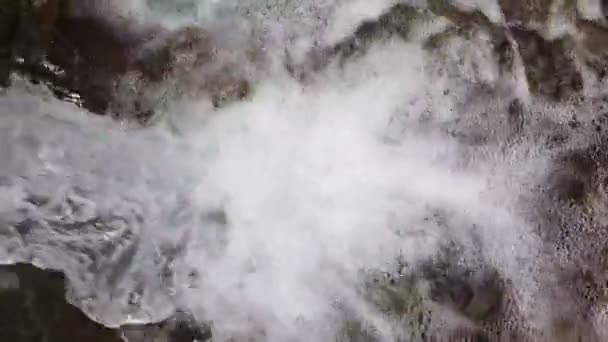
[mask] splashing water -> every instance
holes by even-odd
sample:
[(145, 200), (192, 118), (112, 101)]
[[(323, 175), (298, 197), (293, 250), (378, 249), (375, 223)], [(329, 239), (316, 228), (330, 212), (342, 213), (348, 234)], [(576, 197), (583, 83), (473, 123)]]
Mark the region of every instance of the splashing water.
[[(0, 101), (4, 119), (0, 121), (0, 204), (3, 237), (0, 252), (3, 262), (27, 261), (65, 271), (70, 280), (69, 299), (94, 318), (108, 325), (164, 319), (177, 307), (191, 311), (198, 319), (212, 322), (216, 340), (245, 339), (271, 341), (332, 341), (347, 315), (369, 323), (383, 341), (392, 341), (403, 333), (397, 323), (381, 314), (361, 293), (369, 270), (393, 270), (398, 257), (412, 265), (434, 257), (448, 238), (463, 244), (467, 254), (496, 268), (516, 286), (522, 307), (538, 313), (544, 309), (539, 294), (543, 285), (541, 248), (517, 203), (527, 186), (544, 173), (546, 155), (523, 143), (521, 149), (506, 155), (497, 140), (480, 147), (465, 143), (444, 127), (452, 127), (469, 133), (484, 129), (475, 110), (462, 105), (466, 84), (437, 69), (449, 68), (452, 56), (442, 60), (423, 49), (420, 42), (391, 40), (374, 45), (369, 53), (341, 68), (333, 64), (311, 84), (304, 85), (272, 68), (256, 86), (251, 99), (214, 111), (206, 99), (172, 105), (163, 122), (142, 130), (96, 116), (49, 98), (44, 92), (16, 84)], [(457, 68), (469, 78), (496, 79), (493, 67), (469, 69), (465, 65)], [(509, 132), (497, 110), (485, 119), (498, 139)], [(484, 65), (483, 50), (461, 45), (466, 58)], [(430, 219), (440, 212), (447, 224)], [(461, 87), (447, 95), (444, 88)], [(155, 10), (167, 2), (149, 5)], [(369, 11), (381, 11), (387, 3)]]

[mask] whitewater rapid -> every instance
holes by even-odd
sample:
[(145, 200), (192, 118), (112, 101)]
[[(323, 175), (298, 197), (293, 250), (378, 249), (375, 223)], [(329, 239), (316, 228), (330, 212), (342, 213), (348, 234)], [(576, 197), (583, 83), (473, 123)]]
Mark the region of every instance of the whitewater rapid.
[[(516, 297), (523, 310), (543, 311), (544, 268), (540, 244), (519, 202), (529, 187), (545, 175), (549, 154), (525, 141), (506, 151), (504, 143), (512, 132), (503, 114), (513, 92), (524, 92), (519, 80), (503, 79), (482, 44), (457, 41), (438, 56), (424, 49), (420, 39), (405, 43), (397, 38), (374, 44), (369, 53), (341, 67), (333, 63), (310, 83), (302, 84), (272, 64), (260, 79), (249, 99), (215, 110), (207, 98), (169, 105), (160, 122), (145, 128), (92, 114), (53, 98), (40, 86), (31, 86), (20, 80), (0, 99), (0, 219), (1, 224), (0, 260), (6, 263), (25, 261), (65, 271), (70, 283), (68, 299), (96, 320), (108, 325), (163, 320), (177, 308), (190, 312), (202, 322), (212, 322), (217, 341), (244, 338), (263, 341), (332, 341), (339, 333), (346, 316), (369, 323), (382, 341), (392, 341), (406, 334), (395, 319), (385, 316), (362, 293), (368, 271), (393, 271), (398, 258), (413, 266), (436, 255), (449, 238), (465, 246), (464, 259), (472, 266), (489, 264), (517, 286)], [(371, 4), (327, 2), (324, 6), (335, 8), (330, 26), (307, 23), (328, 42), (338, 40), (370, 13), (379, 13), (392, 3)], [(501, 83), (505, 96), (491, 103), (466, 98), (475, 82)], [(420, 38), (444, 24), (438, 21), (419, 28)], [(479, 146), (460, 136), (486, 136), (486, 143)], [(312, 47), (304, 39), (284, 48)], [(278, 60), (285, 49), (267, 52)], [(200, 13), (216, 13), (209, 10), (197, 7)]]

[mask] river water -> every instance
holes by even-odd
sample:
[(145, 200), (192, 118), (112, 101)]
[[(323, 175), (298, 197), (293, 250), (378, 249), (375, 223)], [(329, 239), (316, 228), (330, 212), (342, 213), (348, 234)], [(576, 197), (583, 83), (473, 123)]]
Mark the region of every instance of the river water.
[[(554, 284), (529, 218), (525, 198), (547, 173), (552, 152), (526, 136), (515, 139), (505, 111), (513, 97), (529, 97), (522, 77), (501, 75), (484, 36), (450, 41), (438, 54), (423, 48), (423, 39), (446, 24), (439, 19), (419, 25), (408, 42), (396, 38), (374, 43), (368, 53), (343, 65), (331, 64), (310, 82), (300, 83), (270, 61), (249, 99), (215, 110), (207, 98), (169, 104), (161, 120), (145, 129), (90, 113), (52, 98), (43, 88), (18, 79), (0, 100), (0, 219), (2, 223), (0, 257), (5, 262), (25, 261), (65, 271), (70, 281), (68, 298), (91, 317), (107, 325), (163, 320), (177, 307), (192, 313), (198, 320), (212, 323), (216, 340), (287, 341), (332, 341), (348, 316), (367, 323), (381, 341), (392, 341), (406, 333), (396, 320), (380, 312), (362, 292), (368, 270), (394, 271), (397, 259), (411, 266), (436, 255), (448, 240), (462, 244), (465, 263), (491, 265), (512, 282), (521, 310), (540, 322), (547, 308), (546, 287)], [(184, 0), (117, 3), (109, 9), (144, 20), (161, 17), (169, 27), (194, 22), (205, 25), (243, 14), (265, 27), (273, 43), (265, 51), (275, 62), (288, 50), (307, 50), (315, 44), (301, 32), (313, 33), (325, 45), (347, 36), (363, 19), (379, 15), (392, 2), (340, 1), (254, 1), (238, 3)], [(560, 122), (560, 110), (540, 111), (538, 122)], [(493, 84), (493, 95), (483, 96), (478, 84)]]

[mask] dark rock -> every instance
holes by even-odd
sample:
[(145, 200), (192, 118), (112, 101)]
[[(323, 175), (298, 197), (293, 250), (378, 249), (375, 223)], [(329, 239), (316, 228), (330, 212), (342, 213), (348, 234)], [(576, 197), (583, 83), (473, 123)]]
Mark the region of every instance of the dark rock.
[(348, 61), (361, 56), (365, 54), (373, 42), (381, 42), (394, 37), (398, 37), (402, 39), (407, 39), (412, 26), (418, 19), (423, 18), (424, 14), (420, 9), (401, 3), (391, 7), (382, 14), (379, 18), (371, 20), (367, 20), (360, 24), (352, 34), (332, 46), (327, 46), (312, 50), (308, 55), (304, 63), (300, 65), (295, 65), (289, 61), (287, 63), (287, 69), (295, 78), (305, 81), (313, 74), (322, 70), (333, 61), (337, 59), (342, 66)]
[[(373, 276), (365, 291), (370, 301), (389, 317), (394, 317), (407, 327), (410, 339), (415, 341), (432, 339), (445, 340), (487, 341), (488, 335), (492, 330), (487, 328), (501, 329), (499, 317), (503, 317), (503, 305), (506, 296), (502, 280), (496, 271), (489, 268), (478, 269), (457, 265), (455, 260), (433, 260), (415, 268), (412, 273), (380, 274)], [(446, 327), (441, 318), (446, 308), (461, 318), (452, 325)], [(351, 330), (349, 336), (366, 336), (365, 331), (350, 325)], [(428, 284), (428, 292), (421, 286), (422, 282)], [(437, 323), (442, 325), (437, 328)]]
[(163, 322), (141, 325), (126, 325), (118, 329), (108, 328), (92, 320), (77, 308), (66, 301), (65, 296), (66, 279), (62, 272), (50, 270), (43, 270), (28, 264), (18, 264), (7, 266), (0, 266), (0, 335), (3, 341), (26, 342), (90, 342), (145, 342), (156, 341), (177, 342), (210, 341), (211, 331), (208, 326), (201, 325), (192, 320), (187, 314), (179, 313)]
[(36, 69), (43, 62), (47, 49), (51, 43), (56, 22), (62, 9), (67, 6), (68, 0), (45, 0), (41, 1), (25, 0), (2, 0), (0, 4), (0, 64), (4, 65), (0, 71), (3, 84), (8, 85), (8, 74), (17, 67), (15, 62), (19, 61), (21, 71), (30, 68)]
[[(131, 79), (136, 90), (127, 101), (135, 102), (133, 107), (121, 100), (115, 102), (116, 111), (126, 110), (144, 114), (154, 112), (154, 108), (157, 104), (146, 100), (146, 91), (155, 87), (165, 87), (164, 97), (168, 96), (176, 99), (193, 97), (197, 98), (204, 94), (209, 96), (214, 107), (218, 108), (234, 102), (245, 99), (251, 92), (251, 73), (247, 72), (247, 63), (255, 63), (259, 55), (254, 51), (250, 51), (244, 46), (237, 47), (214, 40), (205, 29), (193, 26), (159, 34), (152, 40), (143, 46), (138, 53), (134, 55), (127, 74)], [(250, 49), (255, 51), (255, 46)]]
[(449, 20), (456, 26), (466, 30), (483, 29), (491, 31), (498, 27), (492, 23), (486, 15), (482, 12), (480, 10), (466, 11), (461, 10), (450, 1), (444, 0), (431, 0), (429, 3), (429, 8), (435, 15), (443, 17)]
[[(580, 129), (587, 129), (590, 141), (586, 146), (567, 149), (559, 153), (554, 160), (549, 174), (542, 187), (540, 198), (536, 200), (539, 206), (538, 215), (540, 217), (539, 234), (559, 267), (556, 273), (561, 291), (566, 294), (555, 300), (555, 331), (565, 331), (572, 336), (583, 336), (578, 339), (565, 337), (564, 341), (575, 340), (593, 341), (602, 339), (592, 335), (594, 330), (589, 328), (594, 312), (608, 301), (605, 294), (608, 282), (608, 260), (606, 256), (608, 251), (608, 233), (603, 217), (605, 211), (606, 177), (608, 166), (608, 158), (605, 132), (595, 132), (593, 125), (582, 125)], [(595, 120), (596, 128), (604, 125), (601, 114)]]
[(524, 126), (524, 120), (525, 122), (524, 113), (524, 107), (523, 102), (519, 99), (514, 99), (509, 103), (508, 110), (508, 122), (514, 132), (521, 132)]
[[(198, 27), (188, 27), (171, 33), (153, 25), (144, 27), (121, 23), (94, 11), (101, 11), (97, 5), (75, 5), (67, 0), (50, 0), (42, 2), (31, 2), (27, 0), (0, 0), (0, 37), (0, 83), (7, 87), (11, 71), (17, 71), (30, 78), (34, 83), (46, 83), (59, 98), (79, 103), (93, 113), (104, 114), (111, 110), (132, 110), (128, 116), (145, 121), (155, 113), (154, 104), (143, 104), (139, 96), (134, 96), (129, 107), (113, 106), (117, 99), (117, 83), (130, 74), (136, 74), (138, 78), (137, 91), (142, 92), (149, 86), (157, 86), (169, 77), (180, 78), (180, 84), (190, 87), (193, 93), (209, 95), (217, 107), (245, 98), (251, 91), (249, 81), (236, 72), (239, 61), (235, 66), (224, 62), (231, 52), (224, 51), (212, 42), (205, 30)], [(192, 72), (193, 68), (201, 72), (195, 78)]]
[(533, 31), (517, 27), (513, 27), (511, 31), (514, 38), (517, 43), (519, 52), (524, 63), (525, 73), (531, 93), (549, 100), (564, 100), (581, 91), (583, 86), (582, 76), (578, 71), (574, 62), (573, 49), (573, 43), (570, 38), (566, 37), (559, 38), (551, 41), (546, 40), (539, 34)]
[(513, 71), (513, 66), (515, 54), (515, 48), (512, 43), (510, 39), (509, 40), (505, 33), (501, 35), (497, 35), (493, 41), (494, 47), (494, 52), (497, 57), (497, 61), (499, 66), (502, 73), (507, 73)]
[(1, 266), (0, 271), (0, 278), (7, 279), (12, 279), (16, 286), (0, 290), (0, 336), (7, 341), (32, 342), (46, 341), (51, 342), (85, 341), (114, 342), (122, 342), (118, 332), (94, 322), (79, 310), (65, 301), (65, 280), (62, 273), (53, 271), (44, 271), (30, 265), (19, 264), (14, 266)]
[(120, 328), (122, 334), (126, 342), (141, 342), (158, 341), (161, 337), (160, 341), (175, 342), (209, 342), (212, 337), (211, 329), (207, 326), (202, 326), (196, 323), (187, 315), (181, 314), (177, 315), (165, 321), (156, 324), (136, 325), (127, 325)]
[(21, 15), (21, 1), (13, 0), (0, 0), (0, 87), (5, 87), (9, 86), (10, 76), (13, 64), (13, 45), (15, 42)]
[(492, 42), (499, 66), (501, 67), (502, 71), (509, 71), (512, 69), (514, 50), (505, 28), (493, 23), (481, 10), (464, 11), (455, 6), (452, 2), (444, 0), (431, 0), (429, 4), (430, 9), (435, 15), (443, 17), (449, 20), (455, 27), (448, 29), (448, 33), (455, 33), (461, 36), (466, 36), (479, 31), (489, 34)]
[(561, 201), (569, 202), (574, 204), (583, 205), (589, 196), (602, 191), (602, 176), (608, 167), (608, 154), (606, 154), (606, 142), (601, 142), (598, 144), (594, 143), (585, 148), (566, 151), (556, 158), (554, 170), (547, 181), (550, 196)]
[(430, 296), (432, 300), (455, 310), (471, 320), (481, 323), (490, 320), (499, 314), (504, 295), (502, 286), (502, 282), (498, 273), (494, 270), (482, 268), (478, 269), (468, 269), (461, 266), (452, 265), (444, 263), (437, 264), (432, 263), (424, 266), (422, 271), (424, 278), (430, 282)]
[(56, 25), (55, 38), (48, 52), (48, 59), (51, 63), (60, 67), (64, 72), (62, 77), (52, 80), (54, 84), (78, 93), (83, 99), (84, 106), (91, 111), (96, 113), (105, 114), (114, 95), (114, 84), (119, 76), (127, 72), (131, 59), (137, 48), (148, 38), (144, 33), (119, 31), (108, 22), (94, 17), (73, 17), (67, 16), (59, 20)]
[(579, 18), (576, 22), (576, 26), (581, 38), (579, 41), (579, 54), (582, 60), (596, 75), (600, 81), (605, 79), (608, 75), (608, 28), (594, 21)]
[(399, 37), (403, 39), (407, 39), (413, 23), (415, 19), (421, 15), (420, 10), (404, 4), (397, 4), (384, 13), (376, 20), (369, 20), (362, 23), (357, 29), (352, 36), (337, 44), (333, 49), (333, 54), (339, 55), (343, 58), (348, 58), (358, 53), (362, 53), (366, 51), (371, 43), (379, 41), (395, 36)]
[(550, 7), (554, 0), (500, 0), (498, 1), (507, 22), (524, 24), (533, 23), (544, 23), (548, 19)]
[(171, 341), (179, 342), (181, 341), (185, 342), (192, 341), (203, 342), (211, 340), (212, 334), (210, 329), (202, 330), (199, 325), (191, 321), (184, 319), (176, 320), (178, 319), (173, 319), (172, 321), (174, 325), (169, 331), (170, 331), (168, 335)]
[(25, 65), (32, 66), (39, 64), (43, 61), (46, 51), (51, 42), (52, 37), (52, 32), (59, 14), (59, 0), (46, 0), (42, 1), (22, 0), (21, 13), (19, 17), (19, 23), (13, 44), (13, 56), (22, 59)]

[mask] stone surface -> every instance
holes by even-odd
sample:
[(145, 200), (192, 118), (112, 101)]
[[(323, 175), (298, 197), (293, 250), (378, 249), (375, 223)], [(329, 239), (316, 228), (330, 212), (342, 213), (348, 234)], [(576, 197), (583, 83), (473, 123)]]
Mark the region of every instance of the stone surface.
[(0, 87), (5, 87), (9, 86), (10, 74), (12, 70), (13, 58), (13, 48), (12, 48), (19, 23), (20, 13), (20, 1), (10, 0), (1, 0), (0, 3)]
[(545, 40), (537, 32), (519, 28), (513, 28), (511, 31), (518, 45), (518, 50), (523, 61), (525, 72), (528, 82), (529, 89), (533, 94), (545, 97), (552, 100), (564, 100), (583, 89), (583, 80), (581, 75), (577, 70), (572, 53), (574, 44), (568, 37), (561, 38), (550, 41)]
[(395, 36), (407, 40), (410, 27), (419, 21), (435, 16), (447, 19), (450, 23), (444, 31), (431, 35), (425, 43), (427, 48), (432, 49), (442, 46), (447, 39), (457, 36), (466, 39), (477, 33), (488, 35), (492, 44), (496, 62), (504, 74), (514, 73), (514, 61), (517, 55), (522, 59), (529, 90), (532, 94), (551, 101), (565, 101), (579, 93), (583, 88), (583, 79), (575, 60), (581, 41), (584, 47), (584, 52), (591, 54), (594, 65), (603, 63), (603, 57), (597, 57), (606, 50), (601, 48), (608, 36), (605, 29), (591, 24), (579, 24), (579, 29), (584, 39), (566, 34), (550, 39), (546, 38), (532, 26), (520, 24), (524, 21), (546, 21), (551, 1), (545, 0), (522, 2), (501, 1), (501, 5), (508, 19), (507, 27), (491, 22), (485, 14), (479, 10), (463, 11), (449, 1), (438, 0), (429, 2), (429, 7), (427, 12), (401, 4), (393, 6), (377, 19), (364, 22), (350, 36), (333, 46), (312, 52), (306, 65), (294, 69), (294, 73), (301, 78), (306, 74), (302, 69), (317, 72), (321, 70), (333, 60), (338, 59), (342, 65), (349, 60), (364, 54), (372, 43), (382, 41)]
[(7, 341), (24, 342), (65, 342), (69, 341), (122, 342), (118, 332), (100, 325), (90, 320), (80, 311), (65, 301), (65, 283), (62, 273), (50, 271), (43, 271), (31, 265), (20, 264), (15, 266), (4, 266), (0, 268), (0, 281), (11, 284), (3, 286), (0, 292), (0, 336)]
[(543, 23), (548, 19), (549, 15), (550, 7), (555, 0), (499, 0), (498, 2), (502, 10), (506, 20), (509, 22), (513, 22), (526, 24), (533, 23)]
[[(6, 85), (12, 59), (16, 51), (29, 51), (27, 60), (32, 62), (21, 66), (21, 70), (36, 80), (51, 84), (59, 97), (69, 98), (71, 93), (79, 94), (83, 105), (91, 111), (102, 114), (110, 110), (138, 110), (137, 117), (150, 116), (157, 104), (138, 100), (125, 106), (124, 99), (115, 100), (116, 84), (126, 77), (137, 85), (137, 92), (146, 92), (149, 85), (153, 88), (169, 77), (190, 84), (198, 93), (208, 94), (216, 107), (246, 98), (251, 91), (251, 79), (243, 78), (246, 73), (230, 72), (244, 60), (217, 64), (217, 60), (230, 59), (234, 54), (217, 47), (204, 30), (194, 27), (168, 32), (155, 28), (139, 30), (130, 27), (118, 28), (110, 21), (94, 15), (70, 15), (70, 10), (59, 10), (67, 1), (16, 1), (3, 0), (0, 41), (13, 42), (20, 36), (18, 47), (0, 52), (0, 79)], [(304, 66), (288, 65), (294, 75), (303, 80), (311, 71), (318, 71), (337, 57), (342, 63), (364, 53), (371, 43), (395, 36), (407, 39), (410, 26), (420, 19), (432, 15), (446, 18), (452, 23), (445, 33), (429, 38), (429, 46), (440, 44), (442, 35), (466, 35), (479, 30), (490, 35), (499, 65), (507, 72), (511, 70), (515, 53), (523, 59), (531, 93), (562, 102), (580, 91), (584, 84), (574, 62), (575, 53), (581, 53), (587, 65), (603, 78), (606, 73), (605, 51), (606, 29), (600, 25), (580, 19), (575, 23), (581, 37), (562, 36), (549, 40), (543, 37), (530, 22), (545, 23), (554, 0), (498, 1), (510, 27), (506, 28), (492, 22), (479, 10), (463, 11), (447, 0), (430, 1), (428, 12), (402, 4), (395, 5), (377, 19), (363, 22), (352, 35), (335, 45), (311, 52)], [(64, 72), (54, 72), (39, 62), (42, 55)], [(193, 77), (189, 72), (193, 68), (200, 68), (201, 77)], [(182, 90), (166, 95), (172, 97), (184, 95)], [(211, 71), (204, 67), (205, 63), (218, 65)]]
[[(8, 86), (10, 73), (15, 70), (25, 75), (35, 82), (41, 82), (49, 85), (58, 97), (68, 100), (78, 97), (82, 106), (95, 113), (104, 114), (113, 109), (124, 109), (113, 105), (116, 100), (116, 84), (129, 74), (137, 74), (139, 78), (138, 88), (155, 87), (169, 77), (181, 77), (180, 82), (187, 82), (199, 95), (210, 95), (215, 106), (221, 106), (246, 97), (250, 90), (249, 81), (236, 74), (230, 75), (230, 71), (237, 68), (225, 62), (222, 68), (210, 71), (206, 64), (216, 64), (230, 59), (232, 52), (218, 47), (207, 37), (207, 33), (199, 27), (190, 27), (172, 32), (154, 26), (140, 27), (116, 24), (111, 18), (95, 15), (94, 12), (72, 9), (67, 0), (1, 0), (0, 5), (0, 84)], [(131, 116), (150, 116), (154, 108), (144, 108)], [(193, 77), (193, 68), (199, 71), (200, 77)], [(128, 110), (142, 105), (134, 102)], [(236, 65), (240, 65), (245, 61), (239, 60)], [(151, 42), (155, 47), (149, 48)]]
[(576, 26), (579, 33), (579, 54), (582, 61), (584, 63), (591, 69), (600, 81), (605, 80), (608, 75), (608, 28), (596, 22), (583, 19), (577, 19)]
[(127, 325), (117, 329), (108, 328), (92, 320), (65, 299), (65, 278), (61, 272), (40, 269), (28, 264), (0, 266), (0, 335), (3, 341), (22, 342), (166, 342), (205, 342), (211, 338), (210, 330), (195, 323), (186, 314), (179, 314), (160, 323), (141, 325)]

